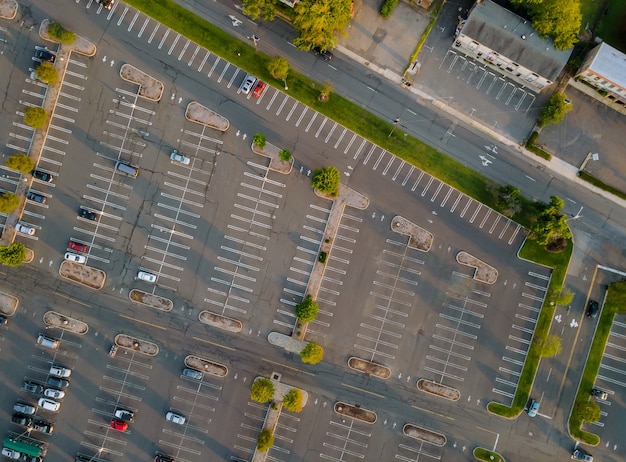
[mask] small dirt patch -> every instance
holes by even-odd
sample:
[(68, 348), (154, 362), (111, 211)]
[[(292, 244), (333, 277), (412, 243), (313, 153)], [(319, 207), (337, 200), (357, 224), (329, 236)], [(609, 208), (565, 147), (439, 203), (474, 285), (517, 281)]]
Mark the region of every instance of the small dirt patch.
[(61, 313), (53, 311), (47, 311), (43, 316), (43, 320), (46, 325), (62, 329), (82, 336), (88, 332), (89, 326), (84, 322), (74, 318), (66, 316)]
[(396, 216), (392, 219), (391, 226), (392, 231), (396, 232), (403, 235), (409, 236), (409, 241), (408, 246), (417, 250), (427, 252), (431, 249), (433, 241), (433, 234), (401, 216)]
[(136, 303), (148, 306), (167, 312), (171, 311), (173, 308), (173, 304), (172, 300), (152, 294), (136, 289), (130, 290), (129, 296), (130, 300)]
[(194, 100), (187, 105), (185, 116), (190, 121), (210, 127), (224, 132), (227, 131), (230, 125), (228, 119), (209, 109)]
[(433, 382), (429, 380), (423, 379), (419, 379), (417, 383), (417, 388), (422, 391), (453, 401), (458, 401), (460, 398), (460, 393), (457, 389)]
[(59, 270), (59, 275), (64, 278), (85, 286), (95, 290), (101, 290), (106, 280), (106, 273), (101, 270), (66, 260), (61, 263)]
[(115, 343), (118, 347), (134, 351), (145, 355), (152, 356), (156, 356), (159, 351), (159, 347), (155, 343), (148, 341), (129, 336), (125, 334), (118, 334), (115, 338)]
[(13, 296), (3, 292), (0, 292), (0, 313), (7, 316), (12, 316), (15, 312), (19, 303), (19, 299)]
[(34, 251), (28, 248), (25, 248), (26, 252), (25, 256), (24, 263), (29, 263), (33, 261), (34, 257)]
[(339, 414), (359, 420), (369, 424), (373, 424), (377, 421), (377, 416), (375, 412), (364, 409), (357, 405), (352, 405), (341, 402), (339, 402), (334, 405), (334, 411)]
[(14, 0), (0, 0), (0, 18), (11, 20), (15, 18), (18, 10), (18, 2)]
[(493, 267), (487, 264), (481, 260), (466, 252), (462, 251), (457, 254), (456, 259), (458, 263), (475, 268), (474, 279), (488, 284), (493, 284), (496, 282), (498, 275), (498, 271)]
[(388, 367), (384, 366), (365, 360), (355, 357), (350, 357), (348, 361), (349, 367), (360, 372), (362, 372), (367, 375), (372, 375), (379, 378), (383, 379), (387, 379), (391, 376), (391, 371)]
[(237, 333), (241, 331), (243, 326), (241, 322), (237, 320), (218, 314), (207, 311), (202, 311), (199, 315), (199, 320), (204, 323), (220, 329), (228, 331)]
[(423, 441), (427, 442), (436, 446), (441, 447), (445, 445), (447, 441), (446, 436), (428, 429), (411, 424), (406, 424), (403, 428), (403, 432), (406, 436)]
[(225, 377), (228, 373), (228, 368), (221, 364), (199, 357), (192, 355), (188, 355), (184, 361), (186, 366), (192, 369), (198, 370), (208, 374), (220, 377)]
[(124, 64), (120, 70), (120, 77), (124, 80), (139, 85), (138, 97), (139, 96), (149, 100), (156, 101), (160, 101), (164, 88), (163, 83), (133, 66), (129, 64)]

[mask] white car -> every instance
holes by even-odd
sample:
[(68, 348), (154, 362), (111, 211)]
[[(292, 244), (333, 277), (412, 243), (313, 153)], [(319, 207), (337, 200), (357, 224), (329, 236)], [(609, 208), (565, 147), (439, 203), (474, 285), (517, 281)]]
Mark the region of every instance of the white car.
[(157, 278), (154, 274), (144, 271), (139, 271), (137, 275), (137, 278), (144, 281), (152, 283), (155, 283)]
[(257, 80), (253, 75), (249, 74), (248, 74), (244, 80), (240, 88), (241, 93), (248, 95), (252, 89)]
[(2, 448), (2, 450), (1, 455), (13, 460), (19, 460), (21, 457), (21, 453), (7, 448)]
[(17, 224), (16, 224), (15, 228), (18, 233), (20, 233), (31, 236), (35, 235), (36, 229), (19, 223)]
[(76, 254), (71, 252), (67, 252), (64, 256), (65, 260), (71, 261), (77, 263), (82, 264), (86, 262), (86, 258), (85, 256)]
[(44, 390), (44, 396), (47, 397), (57, 399), (63, 399), (65, 395), (65, 392), (63, 391), (58, 390), (50, 388), (48, 388)]
[(169, 411), (171, 412), (167, 412), (166, 416), (166, 420), (181, 425), (185, 424), (186, 420), (187, 419), (183, 416), (179, 414)]
[(170, 159), (173, 161), (178, 162), (184, 165), (189, 165), (190, 163), (190, 158), (181, 154), (176, 150), (175, 150), (170, 154)]
[(38, 402), (39, 407), (43, 408), (43, 409), (55, 412), (59, 410), (61, 404), (60, 403), (50, 399), (44, 398), (40, 398)]
[(72, 371), (69, 369), (60, 366), (52, 365), (49, 371), (50, 375), (61, 378), (65, 378), (71, 376)]

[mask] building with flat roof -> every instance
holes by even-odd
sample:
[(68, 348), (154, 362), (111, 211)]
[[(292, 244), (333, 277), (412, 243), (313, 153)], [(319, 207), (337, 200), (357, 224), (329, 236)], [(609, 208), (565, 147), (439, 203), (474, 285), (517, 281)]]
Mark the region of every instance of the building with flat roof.
[(538, 93), (554, 83), (565, 66), (573, 49), (563, 51), (555, 49), (552, 39), (542, 39), (532, 27), (530, 22), (489, 0), (478, 0), (471, 9), (466, 20), (461, 20), (456, 30), (453, 48), (465, 55), (480, 61), (493, 70), (519, 83), (530, 90)]
[(597, 46), (586, 56), (576, 77), (580, 80), (585, 82), (599, 90), (602, 95), (612, 102), (623, 107), (626, 106), (626, 54), (604, 43)]

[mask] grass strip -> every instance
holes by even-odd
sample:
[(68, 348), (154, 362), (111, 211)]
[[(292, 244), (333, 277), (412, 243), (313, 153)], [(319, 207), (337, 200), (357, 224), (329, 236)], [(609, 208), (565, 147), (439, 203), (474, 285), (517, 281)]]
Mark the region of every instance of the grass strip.
[(538, 137), (538, 131), (533, 131), (533, 132), (527, 141), (525, 145), (526, 149), (543, 158), (550, 161), (552, 157), (549, 153), (535, 145), (535, 141), (536, 141)]
[(477, 460), (489, 462), (505, 462), (504, 457), (498, 453), (481, 447), (476, 447), (473, 451), (474, 458)]
[(582, 179), (593, 185), (614, 195), (621, 198), (626, 200), (626, 193), (612, 186), (608, 185), (600, 180), (589, 174), (583, 171), (579, 171), (578, 176)]

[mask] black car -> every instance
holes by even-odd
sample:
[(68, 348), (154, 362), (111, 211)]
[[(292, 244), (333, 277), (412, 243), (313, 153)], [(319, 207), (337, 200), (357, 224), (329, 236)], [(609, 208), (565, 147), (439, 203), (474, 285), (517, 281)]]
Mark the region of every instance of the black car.
[(8, 319), (4, 316), (0, 315), (0, 325), (7, 325), (8, 321)]
[(590, 300), (588, 304), (586, 315), (589, 318), (596, 318), (599, 312), (599, 305), (597, 301), (591, 300)]
[(32, 427), (33, 420), (32, 418), (23, 414), (15, 413), (17, 414), (13, 414), (12, 418), (12, 422), (21, 425), (28, 427)]
[(51, 63), (54, 63), (56, 59), (56, 54), (46, 49), (36, 49), (35, 54), (35, 58), (38, 60), (43, 61), (47, 61)]
[(96, 4), (97, 3), (101, 5), (106, 9), (111, 10), (114, 5), (115, 1), (116, 0), (96, 0)]
[(64, 389), (68, 387), (69, 387), (69, 381), (67, 380), (54, 377), (48, 377), (47, 381), (46, 383), (52, 387), (60, 389)]
[(32, 173), (33, 177), (42, 181), (50, 183), (53, 181), (54, 177), (50, 174), (46, 172), (39, 170), (34, 170)]
[(45, 204), (47, 200), (48, 199), (44, 196), (40, 194), (35, 193), (31, 191), (29, 191), (26, 195), (27, 199), (38, 203)]
[(49, 434), (53, 433), (54, 426), (52, 423), (42, 420), (35, 420), (33, 424), (33, 430), (43, 433), (45, 433)]
[(79, 216), (88, 220), (95, 221), (99, 220), (98, 219), (98, 214), (91, 211), (85, 209), (81, 209), (79, 213)]
[(322, 48), (318, 46), (319, 47), (314, 47), (313, 50), (314, 54), (315, 54), (319, 56), (325, 60), (328, 61), (332, 60), (333, 56), (333, 53), (328, 50), (322, 50)]
[(44, 387), (40, 384), (30, 381), (25, 381), (23, 385), (23, 389), (30, 392), (38, 394), (42, 393), (44, 391)]

